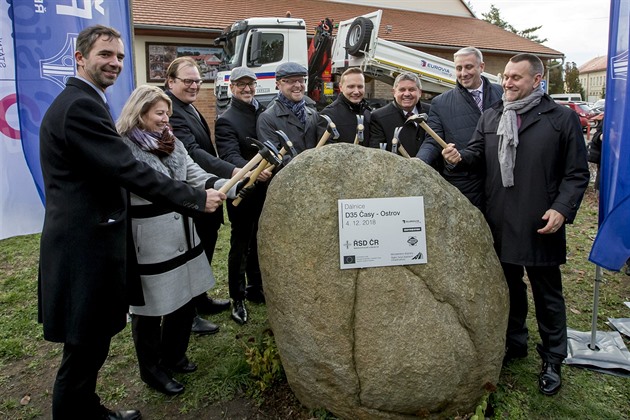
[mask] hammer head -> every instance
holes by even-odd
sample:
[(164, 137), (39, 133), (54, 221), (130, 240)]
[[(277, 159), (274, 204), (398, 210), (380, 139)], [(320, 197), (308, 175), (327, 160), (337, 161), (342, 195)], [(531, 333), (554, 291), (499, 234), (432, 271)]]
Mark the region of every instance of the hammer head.
[(297, 151), (293, 145), (293, 144), (286, 134), (281, 130), (276, 130), (276, 133), (279, 137), (281, 146), (293, 157), (294, 157), (298, 154)]
[(418, 123), (426, 122), (428, 119), (428, 115), (425, 113), (421, 113), (423, 114), (415, 114), (409, 117), (405, 122), (405, 124), (410, 122), (414, 121)]
[(281, 158), (279, 157), (280, 153), (276, 146), (270, 141), (268, 140), (263, 143), (265, 148), (270, 151), (269, 152), (270, 156), (267, 156), (263, 154), (263, 158), (268, 162), (273, 165), (280, 165), (282, 162)]
[(331, 118), (326, 115), (324, 115), (320, 114), (321, 117), (325, 119), (328, 123), (327, 127), (327, 131), (331, 132), (333, 139), (337, 139), (341, 136), (336, 128), (336, 124), (331, 120)]
[(357, 131), (356, 135), (359, 143), (362, 143), (364, 139), (364, 128), (365, 128), (363, 123), (364, 121), (364, 116), (362, 115), (358, 115), (356, 116), (357, 120)]
[(278, 157), (279, 152), (275, 146), (268, 141), (262, 143), (256, 139), (248, 137), (248, 140), (252, 141), (252, 144), (259, 148), (258, 152), (262, 157), (263, 159), (272, 164), (277, 164), (275, 165), (281, 164), (281, 160)]

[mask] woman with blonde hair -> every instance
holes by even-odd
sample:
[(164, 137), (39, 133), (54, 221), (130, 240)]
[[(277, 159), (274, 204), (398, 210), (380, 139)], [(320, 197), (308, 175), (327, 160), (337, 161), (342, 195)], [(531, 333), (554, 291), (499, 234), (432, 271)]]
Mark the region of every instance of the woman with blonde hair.
[[(169, 210), (157, 203), (148, 201), (131, 193), (131, 204), (132, 232), (145, 306), (130, 306), (132, 317), (132, 332), (142, 380), (150, 386), (168, 395), (179, 394), (184, 391), (184, 386), (173, 378), (173, 373), (191, 373), (198, 367), (187, 359), (186, 352), (191, 332), (190, 328), (195, 312), (191, 299), (206, 291), (214, 285), (214, 278), (193, 223), (189, 217)], [(134, 90), (125, 105), (117, 124), (117, 129), (137, 159), (144, 162), (156, 170), (174, 179), (184, 181), (196, 188), (219, 188), (227, 181), (204, 171), (190, 158), (184, 146), (172, 133), (168, 123), (172, 108), (171, 99), (158, 87), (143, 85)], [(228, 196), (234, 197), (238, 187), (233, 187)]]

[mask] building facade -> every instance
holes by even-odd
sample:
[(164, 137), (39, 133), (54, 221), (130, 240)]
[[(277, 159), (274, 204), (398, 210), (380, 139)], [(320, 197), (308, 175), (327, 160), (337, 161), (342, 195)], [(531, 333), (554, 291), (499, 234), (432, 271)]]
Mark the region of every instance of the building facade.
[(579, 79), (580, 83), (584, 89), (586, 97), (585, 100), (589, 102), (594, 102), (604, 97), (605, 93), (606, 82), (607, 56), (600, 56), (590, 60), (578, 68), (579, 74)]

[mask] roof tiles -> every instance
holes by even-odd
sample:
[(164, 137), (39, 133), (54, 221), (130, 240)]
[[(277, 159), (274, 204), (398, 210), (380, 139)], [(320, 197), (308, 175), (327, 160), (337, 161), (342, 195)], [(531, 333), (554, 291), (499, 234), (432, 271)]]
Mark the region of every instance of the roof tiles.
[[(289, 11), (294, 18), (301, 18), (305, 20), (308, 33), (312, 35), (315, 28), (323, 18), (330, 17), (338, 22), (374, 11), (375, 7), (313, 0), (214, 0), (210, 2), (201, 2), (197, 0), (133, 0), (133, 20), (135, 25), (147, 25), (192, 31), (201, 30), (220, 31), (237, 20), (253, 17), (284, 16)], [(392, 9), (384, 9), (378, 36), (387, 40), (414, 46), (443, 46), (457, 48), (472, 45), (486, 51), (509, 52), (528, 52), (545, 56), (560, 57), (562, 53), (502, 29), (482, 20), (473, 18), (414, 12)], [(386, 25), (391, 25), (392, 29), (391, 33), (386, 33)]]

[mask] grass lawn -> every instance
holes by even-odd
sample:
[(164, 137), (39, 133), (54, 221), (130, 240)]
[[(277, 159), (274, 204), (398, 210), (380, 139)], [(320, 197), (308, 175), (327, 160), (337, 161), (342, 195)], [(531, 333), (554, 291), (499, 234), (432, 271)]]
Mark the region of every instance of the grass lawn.
[[(312, 411), (302, 407), (292, 394), (281, 372), (274, 372), (278, 361), (266, 318), (266, 306), (249, 304), (250, 322), (242, 327), (230, 320), (229, 312), (211, 316), (210, 320), (220, 325), (221, 331), (213, 336), (202, 337), (192, 336), (188, 356), (200, 366), (194, 374), (176, 376), (187, 388), (181, 396), (168, 397), (148, 388), (140, 381), (129, 326), (114, 338), (108, 360), (101, 372), (98, 391), (107, 406), (115, 408), (136, 408), (141, 410), (145, 419), (333, 419), (325, 410)], [(39, 234), (0, 240), (0, 419), (31, 419), (50, 418), (52, 385), (61, 354), (61, 345), (43, 341), (41, 325), (37, 324), (37, 271)], [(545, 397), (537, 391), (537, 376), (540, 364), (535, 348), (538, 337), (532, 313), (529, 318), (530, 334), (530, 355), (503, 369), (496, 392), (491, 395), (488, 415), (494, 418), (529, 419), (630, 419), (630, 379), (598, 373), (575, 367), (563, 367), (563, 388), (556, 397)], [(575, 224), (568, 227), (568, 263), (562, 267), (569, 328), (590, 332), (593, 300), (594, 267), (587, 259), (596, 231), (597, 213), (596, 200), (590, 186)], [(610, 331), (604, 322), (609, 318), (630, 317), (630, 309), (622, 303), (630, 300), (630, 275), (605, 271), (600, 291), (598, 330)], [(217, 285), (210, 294), (227, 298), (227, 253), (229, 246), (229, 226), (223, 226), (214, 260), (214, 267)]]

